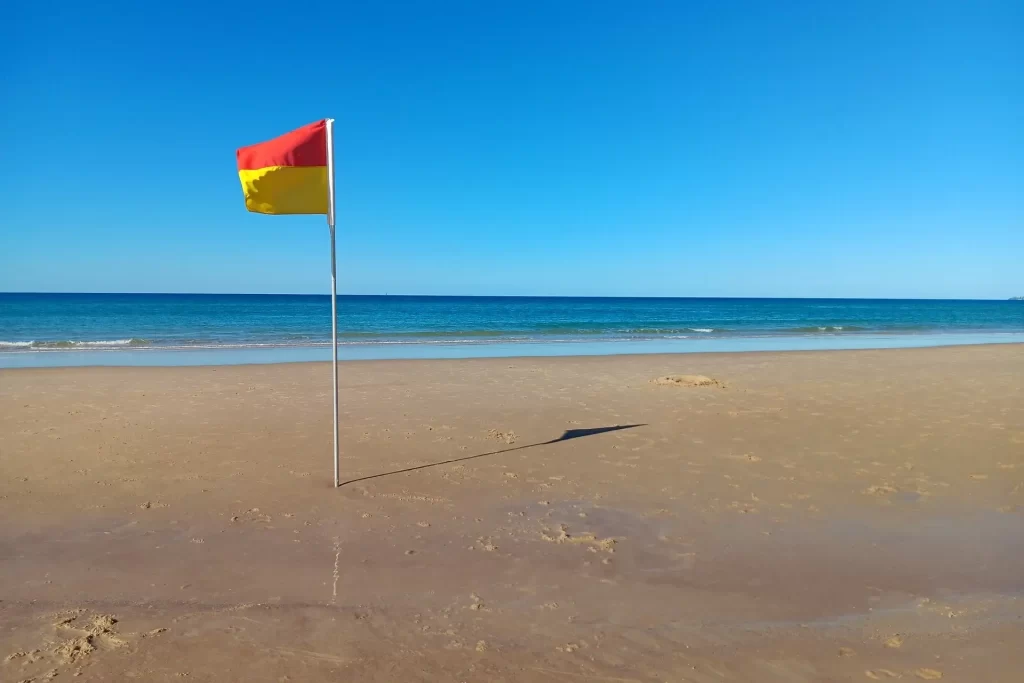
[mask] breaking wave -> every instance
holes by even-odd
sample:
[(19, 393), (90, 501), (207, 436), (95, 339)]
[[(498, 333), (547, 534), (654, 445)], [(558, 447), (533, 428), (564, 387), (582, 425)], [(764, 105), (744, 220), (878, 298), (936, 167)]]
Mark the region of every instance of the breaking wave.
[(137, 338), (127, 339), (85, 341), (75, 340), (31, 341), (0, 341), (0, 349), (30, 349), (49, 350), (95, 348), (143, 347), (150, 344), (149, 340)]

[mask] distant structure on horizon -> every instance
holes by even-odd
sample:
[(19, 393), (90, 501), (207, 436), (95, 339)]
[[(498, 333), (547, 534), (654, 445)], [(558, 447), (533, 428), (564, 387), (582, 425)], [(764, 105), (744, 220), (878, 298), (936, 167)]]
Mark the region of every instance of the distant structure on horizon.
[(1013, 296), (1015, 297), (1010, 297), (1010, 299), (1008, 300), (1015, 301), (1024, 301), (1024, 296)]

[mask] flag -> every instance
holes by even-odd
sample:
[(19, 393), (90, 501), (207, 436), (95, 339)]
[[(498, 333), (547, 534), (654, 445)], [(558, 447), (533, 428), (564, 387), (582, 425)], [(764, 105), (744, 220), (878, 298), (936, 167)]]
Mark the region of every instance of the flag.
[(272, 140), (237, 149), (238, 170), (247, 209), (251, 212), (267, 214), (329, 214), (327, 152), (327, 120), (321, 120), (284, 134)]

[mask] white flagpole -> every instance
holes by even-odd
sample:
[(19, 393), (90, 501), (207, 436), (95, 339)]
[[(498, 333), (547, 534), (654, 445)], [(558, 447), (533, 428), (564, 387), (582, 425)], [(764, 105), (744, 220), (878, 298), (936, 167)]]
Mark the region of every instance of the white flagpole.
[(339, 410), (337, 330), (337, 303), (335, 229), (335, 177), (334, 170), (333, 119), (326, 119), (327, 168), (328, 180), (328, 213), (327, 217), (330, 231), (331, 255), (331, 293), (332, 315), (332, 366), (333, 388), (333, 450), (334, 472), (334, 487), (340, 487)]

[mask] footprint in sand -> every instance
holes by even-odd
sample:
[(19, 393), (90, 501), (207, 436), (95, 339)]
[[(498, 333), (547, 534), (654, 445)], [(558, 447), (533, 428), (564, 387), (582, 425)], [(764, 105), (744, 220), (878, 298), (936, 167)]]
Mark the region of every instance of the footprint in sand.
[(477, 594), (473, 593), (470, 595), (470, 599), (474, 602), (468, 608), (475, 611), (487, 611), (485, 606), (481, 598)]
[(655, 385), (666, 386), (691, 387), (725, 387), (719, 380), (701, 375), (669, 375), (656, 378), (650, 381)]
[(477, 547), (488, 552), (493, 552), (498, 550), (498, 546), (494, 545), (490, 538), (482, 537), (477, 539), (476, 544), (478, 544), (470, 549), (474, 549)]
[(865, 671), (865, 675), (872, 680), (883, 680), (889, 678), (898, 678), (899, 674), (887, 669), (876, 669)]
[(885, 640), (884, 643), (885, 647), (895, 649), (897, 649), (901, 647), (904, 641), (901, 635), (897, 634)]
[(881, 496), (891, 495), (899, 492), (899, 490), (892, 486), (883, 484), (881, 485), (874, 485), (865, 489), (864, 493), (872, 495)]
[(268, 523), (271, 521), (271, 517), (261, 513), (259, 507), (254, 507), (231, 517), (231, 522), (237, 522), (241, 521), (248, 522), (259, 522)]
[(542, 529), (541, 536), (545, 541), (561, 544), (577, 544), (590, 546), (590, 549), (594, 551), (601, 550), (608, 553), (615, 553), (614, 547), (617, 542), (616, 538), (599, 539), (592, 532), (583, 532), (576, 534), (570, 534), (568, 526), (564, 524), (560, 524), (557, 534), (548, 529)]
[(918, 678), (926, 680), (937, 680), (943, 678), (943, 673), (938, 670), (927, 668), (919, 668), (914, 673)]
[[(57, 630), (58, 642), (48, 642), (46, 652), (36, 649), (29, 652), (19, 651), (8, 656), (5, 661), (9, 662), (24, 658), (24, 665), (49, 660), (58, 666), (42, 676), (43, 680), (52, 679), (61, 673), (60, 667), (68, 667), (80, 665), (83, 661), (96, 653), (125, 647), (130, 643), (116, 631), (117, 617), (105, 614), (95, 614), (88, 618), (84, 609), (75, 609), (59, 612), (54, 615), (53, 627)], [(137, 637), (143, 638), (155, 636), (165, 631), (165, 628), (159, 628)], [(27, 680), (39, 680), (31, 678)]]
[(492, 429), (488, 431), (488, 436), (496, 440), (501, 441), (509, 445), (513, 444), (518, 438), (514, 431), (510, 430), (506, 432)]

